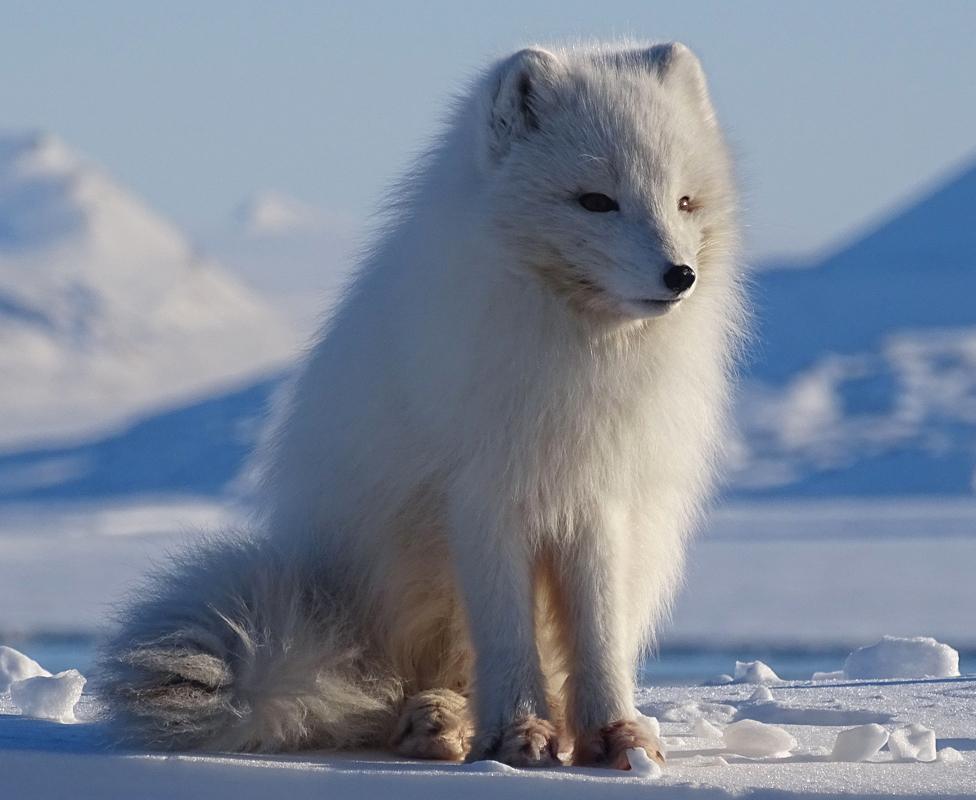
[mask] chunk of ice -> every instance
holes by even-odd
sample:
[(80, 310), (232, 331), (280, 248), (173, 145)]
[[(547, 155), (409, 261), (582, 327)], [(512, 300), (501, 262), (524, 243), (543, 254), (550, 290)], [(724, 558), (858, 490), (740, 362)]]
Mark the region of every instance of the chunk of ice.
[(633, 776), (645, 779), (656, 779), (661, 777), (663, 773), (660, 764), (649, 757), (643, 748), (632, 748), (627, 750), (627, 756)]
[(797, 744), (793, 736), (784, 729), (749, 719), (730, 724), (723, 730), (723, 737), (726, 748), (731, 752), (751, 758), (772, 757), (781, 757), (787, 755)]
[(936, 760), (936, 737), (933, 730), (920, 724), (913, 724), (893, 731), (890, 735), (888, 742), (888, 747), (894, 759), (901, 761), (910, 761), (931, 762)]
[(867, 724), (842, 731), (837, 735), (831, 755), (832, 761), (847, 762), (859, 762), (866, 761), (878, 753), (883, 746), (888, 742), (889, 735), (886, 729), (877, 724)]
[(965, 759), (959, 751), (951, 747), (946, 747), (937, 751), (937, 760), (944, 763), (951, 764), (963, 763)]
[(734, 682), (733, 676), (724, 673), (710, 679), (705, 682), (705, 686), (717, 686), (726, 685)]
[(693, 733), (696, 737), (709, 739), (710, 738), (718, 738), (722, 736), (722, 730), (704, 718), (699, 718), (694, 721), (692, 729)]
[(875, 644), (857, 649), (848, 656), (844, 666), (846, 678), (855, 679), (912, 678), (933, 677), (954, 677), (959, 675), (959, 653), (954, 649), (929, 637), (906, 638), (887, 636)]
[(751, 702), (768, 702), (773, 700), (773, 696), (768, 687), (764, 685), (759, 685), (748, 700)]
[(86, 679), (74, 668), (51, 676), (40, 675), (15, 682), (10, 687), (12, 701), (25, 716), (51, 720), (67, 723), (75, 721), (74, 708), (80, 698)]
[(745, 662), (736, 661), (734, 673), (734, 678), (735, 682), (740, 683), (761, 684), (768, 683), (778, 683), (782, 682), (778, 675), (767, 665), (763, 661)]
[(50, 676), (51, 674), (32, 659), (11, 647), (5, 646), (0, 646), (0, 692), (5, 692), (9, 690), (12, 683), (36, 676)]

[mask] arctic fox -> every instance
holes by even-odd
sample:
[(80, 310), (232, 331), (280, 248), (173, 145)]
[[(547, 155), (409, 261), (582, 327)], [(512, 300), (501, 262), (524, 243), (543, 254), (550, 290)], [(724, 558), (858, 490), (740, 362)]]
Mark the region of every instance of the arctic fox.
[(491, 66), (458, 103), (444, 135), (399, 186), (386, 228), (306, 360), (271, 448), (255, 535), (223, 540), (186, 555), (129, 607), (103, 658), (103, 693), (109, 712), (129, 738), (157, 747), (268, 751), (303, 748), (389, 747), (408, 757), (494, 759), (516, 766), (554, 766), (571, 742), (572, 763), (627, 768), (626, 749), (639, 746), (662, 762), (663, 747), (634, 707), (635, 672), (680, 582), (685, 545), (709, 497), (725, 441), (730, 378), (744, 320), (732, 169), (698, 59), (682, 44), (523, 50)]

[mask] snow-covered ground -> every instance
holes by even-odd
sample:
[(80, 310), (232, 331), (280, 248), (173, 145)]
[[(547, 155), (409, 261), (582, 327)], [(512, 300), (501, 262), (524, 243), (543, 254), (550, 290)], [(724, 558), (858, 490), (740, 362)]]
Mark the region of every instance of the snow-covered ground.
[[(745, 682), (711, 687), (663, 687), (639, 689), (637, 703), (642, 713), (659, 721), (669, 764), (661, 775), (633, 751), (631, 773), (566, 767), (535, 771), (518, 770), (489, 761), (469, 765), (407, 761), (379, 753), (306, 753), (284, 756), (247, 756), (220, 754), (160, 754), (112, 749), (110, 732), (97, 721), (97, 699), (85, 695), (78, 704), (74, 724), (20, 716), (21, 687), (58, 680), (77, 683), (76, 675), (26, 678), (0, 696), (0, 776), (5, 796), (44, 799), (65, 797), (132, 798), (185, 798), (348, 797), (452, 798), (641, 797), (682, 798), (837, 796), (966, 797), (976, 792), (976, 676), (956, 676), (934, 642), (883, 644), (878, 667), (899, 669), (899, 659), (937, 658), (928, 665), (944, 677), (902, 679), (805, 681), (756, 686)], [(27, 706), (34, 716), (73, 719), (74, 694), (58, 709)], [(8, 653), (8, 663), (16, 665), (17, 655)]]
[[(906, 502), (846, 502), (744, 506), (735, 504), (718, 510), (690, 553), (687, 583), (675, 610), (674, 623), (663, 638), (668, 644), (839, 646), (850, 648), (889, 634), (908, 636), (929, 634), (969, 652), (976, 647), (972, 615), (976, 605), (976, 584), (971, 577), (976, 558), (976, 501), (923, 501)], [(158, 500), (113, 503), (0, 505), (0, 633), (93, 631), (107, 619), (113, 601), (130, 588), (153, 561), (203, 531), (237, 525), (241, 519), (232, 506), (214, 501)]]

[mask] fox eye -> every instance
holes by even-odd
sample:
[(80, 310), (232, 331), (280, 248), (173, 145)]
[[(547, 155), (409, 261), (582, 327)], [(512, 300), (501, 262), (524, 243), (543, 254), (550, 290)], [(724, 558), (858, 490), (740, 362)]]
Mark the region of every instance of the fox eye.
[(590, 212), (603, 213), (619, 210), (619, 205), (615, 200), (603, 194), (597, 193), (585, 193), (578, 198), (580, 205), (586, 210)]
[(689, 213), (693, 211), (695, 207), (692, 202), (691, 198), (688, 196), (682, 196), (678, 202), (678, 209), (683, 212), (687, 212)]

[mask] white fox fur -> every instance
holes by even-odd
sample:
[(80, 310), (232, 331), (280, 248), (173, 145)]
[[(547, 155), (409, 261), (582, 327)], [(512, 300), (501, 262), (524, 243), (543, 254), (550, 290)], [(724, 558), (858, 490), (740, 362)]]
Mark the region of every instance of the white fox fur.
[[(258, 533), (188, 554), (127, 610), (118, 636), (105, 648), (103, 692), (109, 709), (132, 738), (167, 748), (261, 749), (395, 745), (412, 755), (494, 757), (515, 764), (554, 764), (559, 735), (574, 738), (576, 762), (617, 765), (625, 746), (660, 747), (650, 732), (640, 728), (633, 702), (636, 669), (680, 583), (686, 542), (709, 498), (725, 442), (731, 373), (743, 319), (732, 169), (698, 61), (686, 46), (525, 49), (492, 66), (458, 104), (443, 136), (398, 189), (387, 227), (306, 360), (271, 450)], [(674, 264), (693, 267), (698, 280), (675, 304), (662, 276)], [(579, 196), (604, 193), (620, 207), (603, 214), (583, 209)]]

